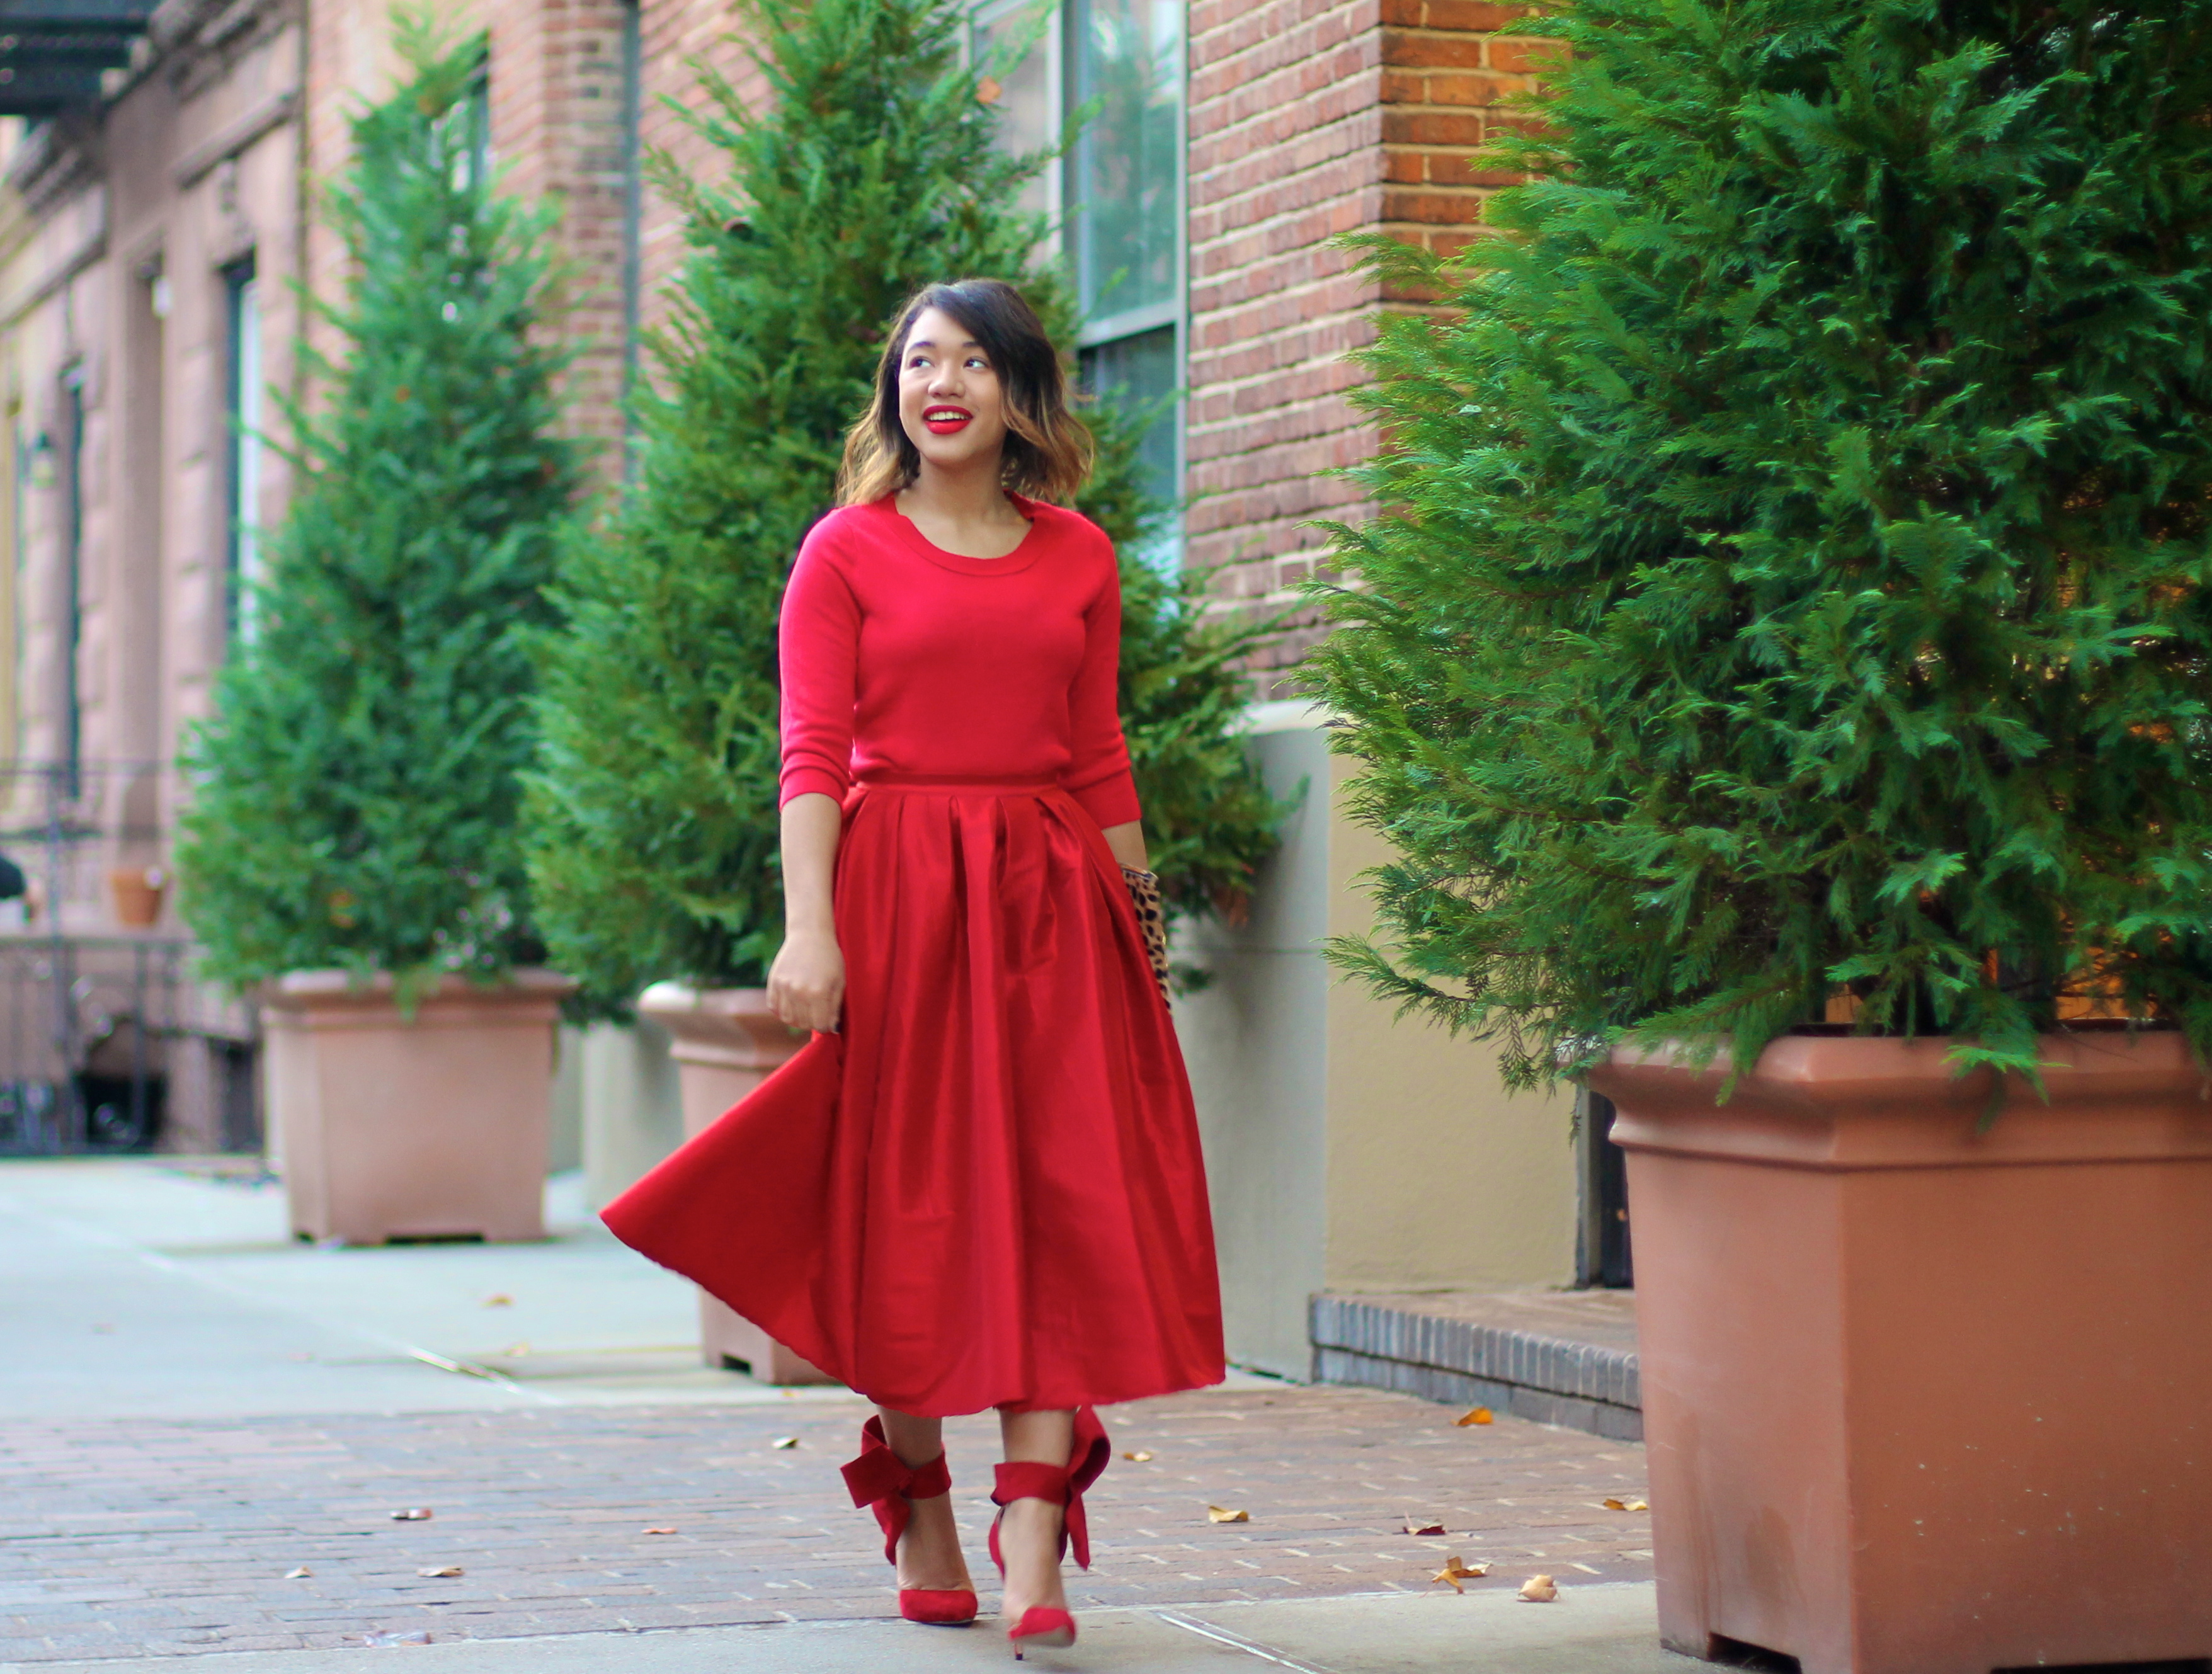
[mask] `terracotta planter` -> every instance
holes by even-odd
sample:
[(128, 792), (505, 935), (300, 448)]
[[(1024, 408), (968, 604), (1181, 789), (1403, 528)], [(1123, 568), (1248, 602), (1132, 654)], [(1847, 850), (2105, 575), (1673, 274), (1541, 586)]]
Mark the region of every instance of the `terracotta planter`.
[(112, 867), (108, 876), (116, 921), (121, 925), (132, 928), (150, 928), (159, 921), (168, 878), (165, 870), (158, 866)]
[[(639, 1002), (639, 1012), (669, 1030), (678, 1069), (686, 1138), (709, 1126), (798, 1051), (809, 1037), (786, 1027), (768, 1010), (764, 989), (694, 990), (677, 983), (659, 983), (647, 989)], [(773, 1384), (823, 1384), (835, 1380), (702, 1290), (699, 1295), (702, 1357), (709, 1366), (744, 1368), (759, 1381)]]
[(489, 1242), (540, 1239), (559, 1001), (574, 985), (550, 972), (520, 971), (507, 985), (486, 990), (451, 976), (407, 1018), (394, 1004), (389, 979), (356, 990), (342, 971), (290, 973), (261, 991), (266, 1095), (295, 1231), (300, 1237), (372, 1245), (397, 1240), (479, 1237)]
[(2212, 1657), (2212, 1101), (2179, 1035), (2085, 1033), (2045, 1039), (2049, 1104), (2021, 1089), (1988, 1133), (1976, 1133), (1988, 1080), (1952, 1081), (1942, 1042), (1796, 1037), (1777, 1043), (1718, 1108), (1719, 1071), (1694, 1074), (1676, 1058), (1619, 1055), (1589, 1080), (1620, 1107), (1612, 1137), (1629, 1152), (1644, 1397), (1662, 1640), (1673, 1650), (1718, 1658), (1748, 1646), (1797, 1657), (1804, 1674), (1937, 1674)]

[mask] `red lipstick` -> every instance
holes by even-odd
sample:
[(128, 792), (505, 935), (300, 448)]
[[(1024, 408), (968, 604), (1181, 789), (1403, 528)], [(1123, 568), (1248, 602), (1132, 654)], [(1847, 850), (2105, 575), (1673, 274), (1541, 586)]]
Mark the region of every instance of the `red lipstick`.
[(948, 403), (933, 403), (924, 409), (922, 415), (924, 424), (933, 434), (946, 435), (956, 434), (972, 422), (973, 414), (963, 407)]

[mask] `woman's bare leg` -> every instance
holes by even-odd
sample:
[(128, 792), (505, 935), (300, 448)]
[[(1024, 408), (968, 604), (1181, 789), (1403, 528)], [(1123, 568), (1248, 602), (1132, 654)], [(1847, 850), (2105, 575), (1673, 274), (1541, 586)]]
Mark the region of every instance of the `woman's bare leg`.
[[(896, 1550), (898, 1584), (901, 1587), (934, 1590), (974, 1590), (948, 1494), (912, 1501), (913, 1515)], [(912, 1416), (878, 1407), (887, 1443), (894, 1453), (909, 1468), (922, 1466), (937, 1459), (944, 1450), (940, 1419)]]
[[(1013, 1621), (1030, 1607), (1066, 1609), (1058, 1550), (1064, 1512), (1060, 1506), (1036, 1499), (1021, 1499), (1006, 1507), (1000, 1531), (1000, 1552), (1006, 1567), (1001, 1615)], [(1006, 1461), (1041, 1463), (1065, 1469), (1073, 1443), (1073, 1410), (1051, 1411), (1001, 1412), (1002, 1437)]]

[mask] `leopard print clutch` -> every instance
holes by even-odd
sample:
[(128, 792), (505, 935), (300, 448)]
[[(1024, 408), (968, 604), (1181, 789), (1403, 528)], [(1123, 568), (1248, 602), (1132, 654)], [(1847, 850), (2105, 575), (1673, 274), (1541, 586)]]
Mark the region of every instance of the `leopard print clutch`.
[(1123, 866), (1121, 870), (1143, 934), (1152, 972), (1164, 1001), (1170, 994), (1170, 973), (1166, 926), (1157, 873)]

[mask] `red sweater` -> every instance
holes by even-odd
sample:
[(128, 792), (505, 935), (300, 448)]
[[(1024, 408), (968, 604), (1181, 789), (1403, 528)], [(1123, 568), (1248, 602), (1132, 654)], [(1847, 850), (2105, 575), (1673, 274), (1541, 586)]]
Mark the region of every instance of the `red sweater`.
[(1105, 534), (1077, 513), (1016, 496), (1031, 527), (1012, 555), (988, 561), (950, 553), (931, 543), (890, 499), (841, 508), (817, 523), (803, 543), (785, 596), (779, 628), (781, 673), (781, 800), (817, 791), (842, 799), (854, 779), (877, 774), (1057, 781), (1104, 828), (1140, 816), (1115, 701), (1121, 603), (1115, 555)]

